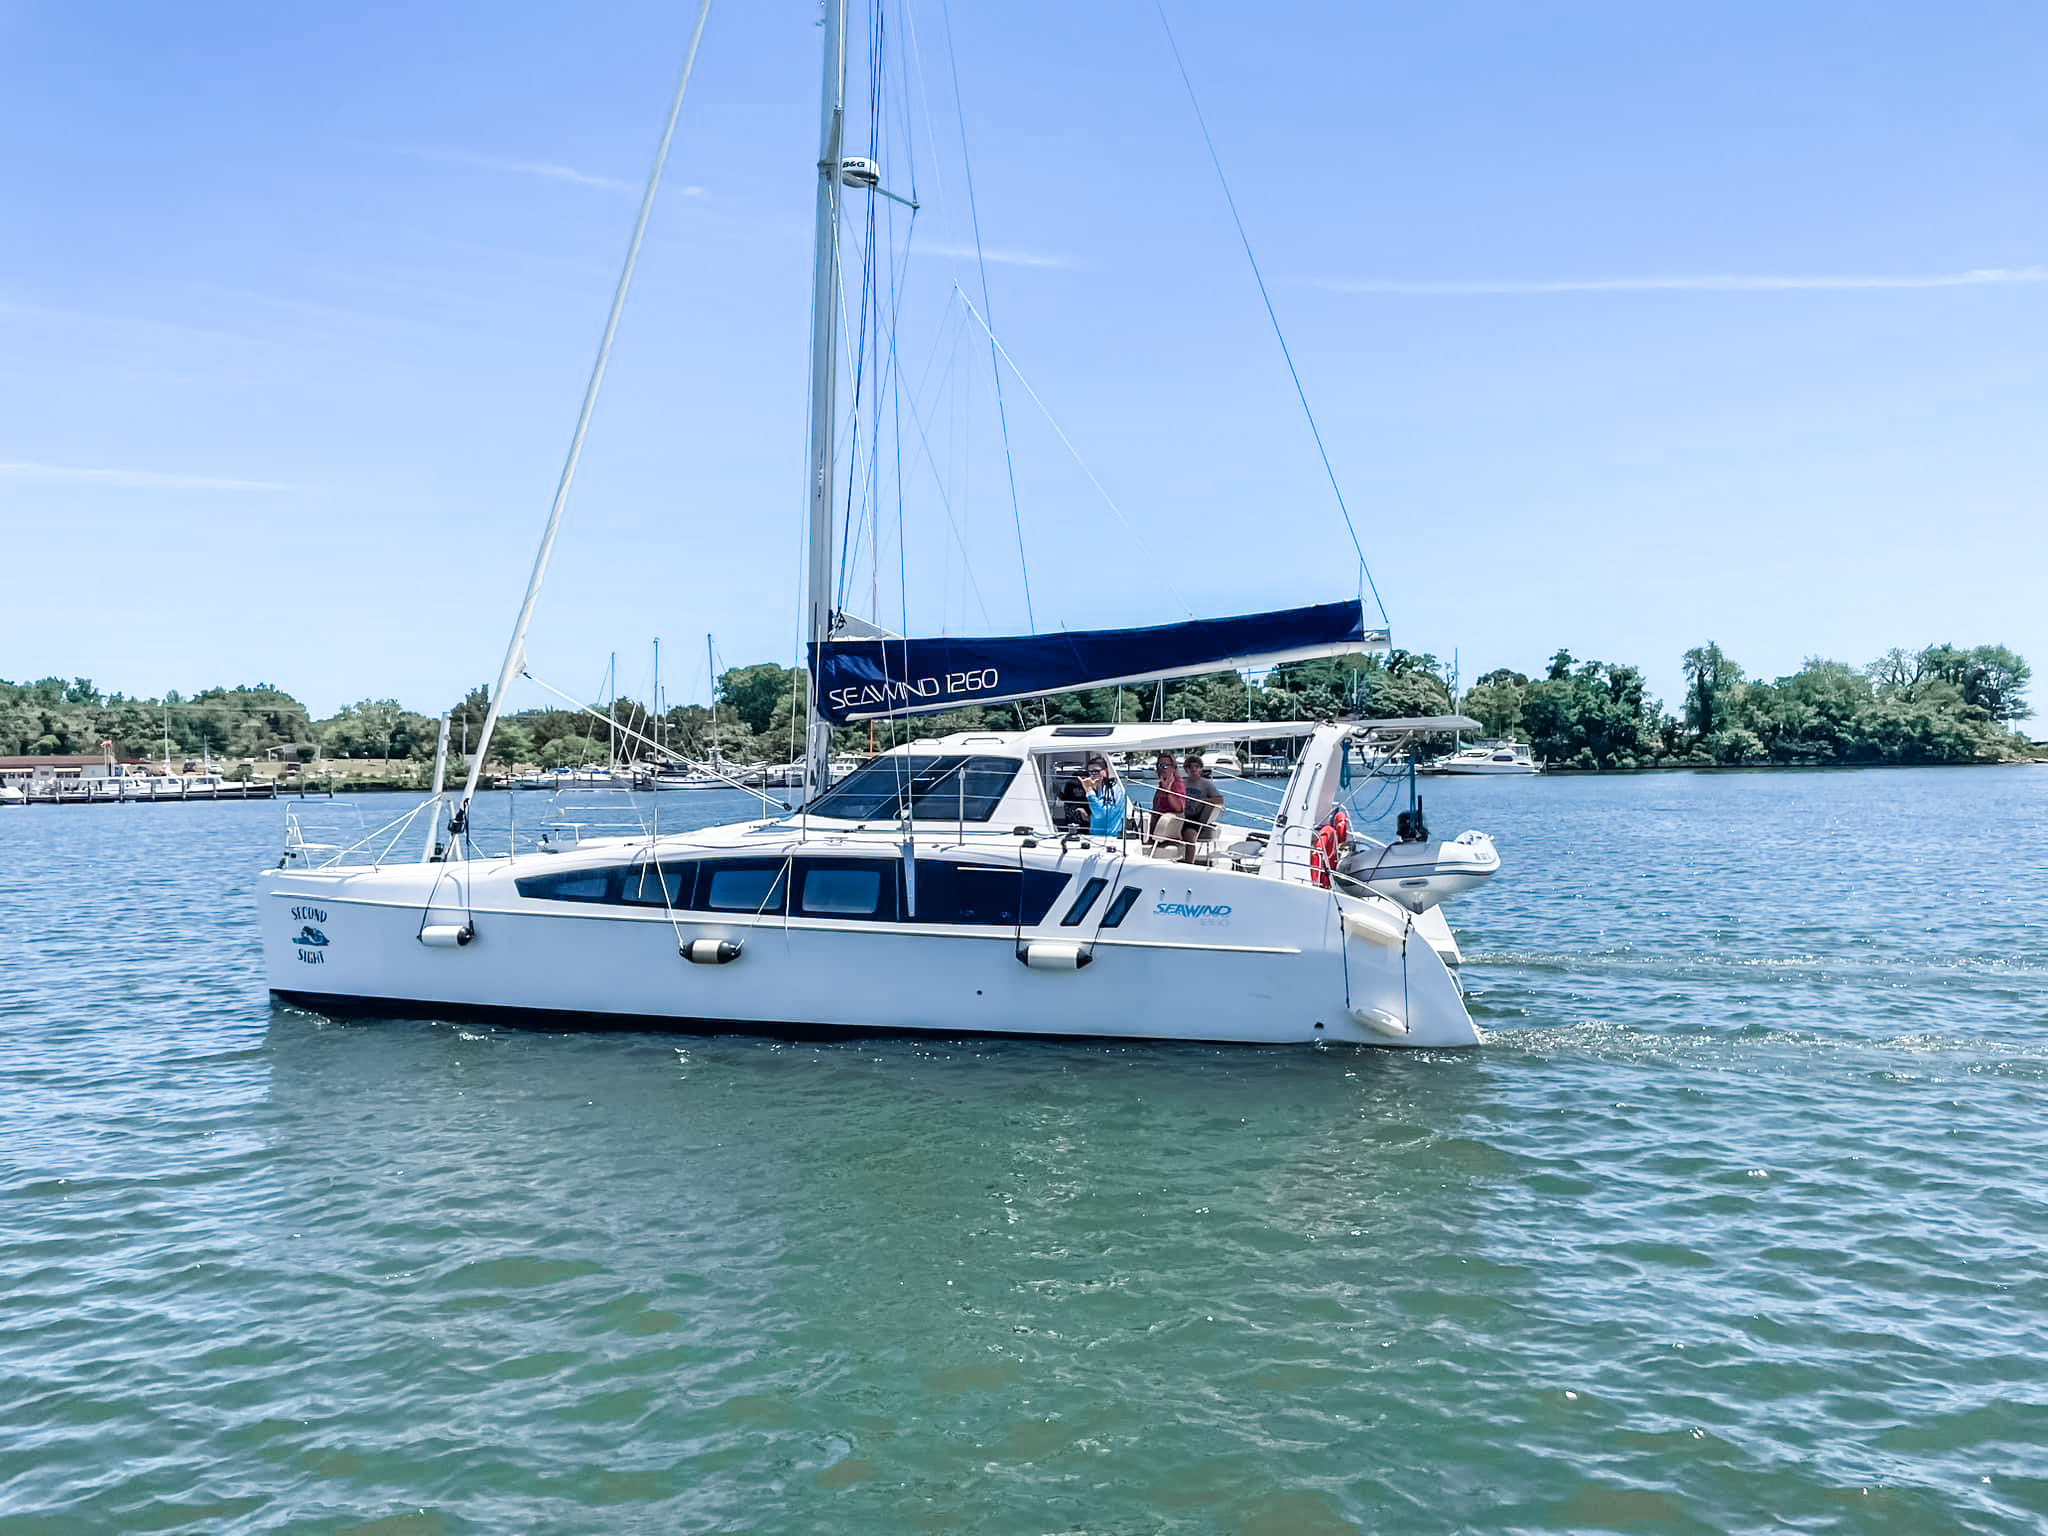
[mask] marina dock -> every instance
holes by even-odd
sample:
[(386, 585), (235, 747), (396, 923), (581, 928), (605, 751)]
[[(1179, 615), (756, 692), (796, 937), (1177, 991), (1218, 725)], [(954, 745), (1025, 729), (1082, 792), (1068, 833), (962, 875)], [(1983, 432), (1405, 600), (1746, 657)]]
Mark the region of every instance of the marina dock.
[(17, 786), (21, 805), (90, 804), (146, 804), (219, 800), (270, 800), (278, 794), (275, 783), (225, 781), (206, 783), (144, 779), (100, 779), (63, 782), (46, 781)]

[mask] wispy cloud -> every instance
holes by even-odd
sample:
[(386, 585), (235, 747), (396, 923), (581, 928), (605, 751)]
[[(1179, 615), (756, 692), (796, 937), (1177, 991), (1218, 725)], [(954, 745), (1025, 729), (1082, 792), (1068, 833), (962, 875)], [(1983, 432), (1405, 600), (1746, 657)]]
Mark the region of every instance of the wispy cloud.
[(1338, 292), (1458, 296), (1612, 292), (1757, 292), (1824, 290), (1927, 289), (2007, 284), (2048, 283), (2048, 266), (1993, 268), (1951, 273), (1886, 275), (1688, 275), (1539, 280), (1424, 281), (1365, 279), (1329, 279), (1316, 285)]
[[(1049, 268), (1071, 268), (1077, 264), (1067, 258), (1052, 254), (997, 248), (985, 248), (978, 253), (982, 259), (994, 264)], [(913, 254), (956, 259), (974, 259), (978, 255), (975, 247), (953, 244), (933, 243), (912, 246)]]
[[(549, 161), (529, 161), (454, 150), (417, 149), (409, 152), (421, 157), (496, 171), (570, 183), (629, 197), (637, 197), (643, 189), (638, 185), (612, 177), (594, 174)], [(663, 190), (670, 195), (699, 196), (706, 190), (701, 186), (668, 184)]]
[(246, 492), (290, 491), (297, 488), (283, 483), (149, 471), (50, 465), (25, 462), (0, 461), (0, 478), (36, 481), (94, 484), (133, 489), (199, 490)]

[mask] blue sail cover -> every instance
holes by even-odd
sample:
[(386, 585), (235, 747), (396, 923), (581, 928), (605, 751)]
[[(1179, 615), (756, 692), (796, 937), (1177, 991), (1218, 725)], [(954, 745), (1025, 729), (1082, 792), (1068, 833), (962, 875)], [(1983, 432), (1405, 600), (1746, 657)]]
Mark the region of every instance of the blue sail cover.
[(1069, 631), (1037, 636), (921, 639), (861, 638), (830, 641), (811, 647), (820, 714), (835, 724), (1013, 701), (1047, 694), (1387, 648), (1387, 631), (1366, 628), (1360, 602), (1350, 600), (1281, 611), (1133, 629)]

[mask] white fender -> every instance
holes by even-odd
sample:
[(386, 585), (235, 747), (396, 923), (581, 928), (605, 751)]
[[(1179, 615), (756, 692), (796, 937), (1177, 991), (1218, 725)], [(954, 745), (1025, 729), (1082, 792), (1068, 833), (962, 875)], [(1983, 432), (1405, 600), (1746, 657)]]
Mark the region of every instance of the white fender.
[(740, 957), (742, 945), (734, 941), (709, 938), (700, 938), (683, 943), (680, 947), (683, 957), (695, 964), (724, 965)]
[(1075, 971), (1088, 965), (1094, 957), (1078, 942), (1037, 940), (1026, 943), (1019, 949), (1019, 958), (1029, 968), (1042, 971)]
[(1410, 1035), (1410, 1026), (1387, 1010), (1369, 1007), (1355, 1007), (1348, 1010), (1350, 1020), (1371, 1032), (1389, 1038), (1402, 1038)]
[(442, 924), (423, 926), (418, 935), (419, 941), (429, 947), (446, 948), (460, 948), (468, 945), (475, 937), (473, 928), (467, 925)]

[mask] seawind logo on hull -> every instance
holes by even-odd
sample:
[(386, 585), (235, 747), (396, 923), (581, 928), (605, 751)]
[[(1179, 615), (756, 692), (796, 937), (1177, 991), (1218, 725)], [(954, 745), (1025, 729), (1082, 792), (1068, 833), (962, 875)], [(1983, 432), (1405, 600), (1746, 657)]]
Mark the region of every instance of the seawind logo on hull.
[(1163, 916), (1202, 919), (1229, 917), (1233, 908), (1228, 905), (1160, 902), (1155, 907), (1155, 914)]

